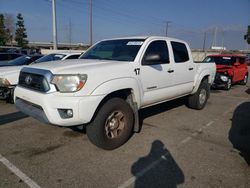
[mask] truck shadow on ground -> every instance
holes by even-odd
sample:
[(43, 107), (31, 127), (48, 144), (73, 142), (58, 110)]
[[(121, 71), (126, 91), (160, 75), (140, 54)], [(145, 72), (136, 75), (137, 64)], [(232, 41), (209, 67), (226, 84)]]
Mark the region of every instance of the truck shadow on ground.
[(237, 149), (241, 152), (240, 155), (245, 159), (249, 166), (250, 166), (250, 114), (250, 102), (245, 102), (241, 104), (235, 109), (232, 120), (232, 124), (231, 128), (229, 132), (229, 139), (233, 145), (233, 147)]
[(0, 115), (0, 125), (2, 125), (13, 122), (19, 120), (29, 117), (21, 112), (14, 112), (12, 113), (7, 114), (3, 115)]
[(159, 188), (163, 187), (176, 188), (180, 184), (184, 183), (185, 178), (183, 172), (174, 159), (171, 154), (160, 140), (155, 140), (152, 144), (149, 154), (140, 158), (132, 165), (131, 169), (131, 173), (134, 175), (135, 179), (134, 188), (140, 188), (157, 187)]
[(187, 105), (187, 99), (188, 98), (184, 97), (182, 98), (181, 98), (166, 102), (160, 104), (145, 108), (139, 111), (139, 121), (140, 129), (141, 131), (141, 127), (142, 129), (144, 119), (145, 119), (152, 116), (159, 114), (172, 109), (185, 105)]

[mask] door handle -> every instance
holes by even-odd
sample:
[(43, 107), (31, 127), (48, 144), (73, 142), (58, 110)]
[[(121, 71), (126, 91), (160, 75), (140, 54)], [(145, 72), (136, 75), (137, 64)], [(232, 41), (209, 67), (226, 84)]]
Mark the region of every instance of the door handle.
[(173, 69), (170, 69), (166, 72), (171, 73), (175, 72), (174, 71)]
[(187, 70), (193, 70), (195, 68), (192, 67)]

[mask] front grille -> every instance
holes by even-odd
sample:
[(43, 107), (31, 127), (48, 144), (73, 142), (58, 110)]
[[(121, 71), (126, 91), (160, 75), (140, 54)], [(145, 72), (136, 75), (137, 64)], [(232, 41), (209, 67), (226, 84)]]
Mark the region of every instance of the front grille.
[(27, 88), (41, 92), (46, 92), (50, 90), (50, 87), (48, 82), (46, 78), (42, 75), (31, 73), (21, 71), (19, 77), (19, 85), (23, 87)]

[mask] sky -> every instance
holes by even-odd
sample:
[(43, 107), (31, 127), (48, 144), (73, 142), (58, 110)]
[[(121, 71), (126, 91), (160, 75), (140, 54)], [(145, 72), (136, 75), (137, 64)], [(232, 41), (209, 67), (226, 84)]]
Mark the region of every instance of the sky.
[[(206, 48), (210, 48), (212, 44), (219, 46), (224, 46), (228, 49), (235, 50), (250, 49), (250, 47), (243, 38), (247, 31), (247, 26), (250, 25), (250, 0), (92, 0), (93, 6), (93, 41), (96, 42), (102, 39), (126, 36), (140, 36), (157, 35), (166, 36), (166, 26), (168, 21), (168, 36), (184, 40), (188, 42), (192, 48), (203, 48), (204, 38)], [(52, 4), (51, 0), (0, 0), (0, 14), (13, 14), (15, 17), (19, 12), (23, 15), (29, 41), (50, 42), (53, 40), (52, 35)], [(85, 44), (89, 43), (89, 30), (90, 0), (56, 0), (57, 21), (58, 41), (61, 42), (83, 43)]]

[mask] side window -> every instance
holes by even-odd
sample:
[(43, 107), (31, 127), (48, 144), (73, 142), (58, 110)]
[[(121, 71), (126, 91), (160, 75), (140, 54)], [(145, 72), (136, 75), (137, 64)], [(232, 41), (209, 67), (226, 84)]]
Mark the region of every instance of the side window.
[(178, 42), (171, 42), (172, 50), (173, 48), (174, 59), (176, 63), (180, 63), (187, 62), (189, 59), (189, 57), (186, 45), (182, 43)]
[(22, 55), (16, 54), (11, 54), (10, 57), (10, 59), (14, 59), (20, 57)]
[[(145, 59), (151, 55), (153, 56), (155, 55), (159, 55), (159, 61), (154, 63), (155, 64), (165, 64), (169, 63), (169, 56), (168, 47), (166, 41), (162, 41), (158, 40), (160, 41), (153, 41), (153, 42), (148, 45), (150, 46), (148, 46), (143, 58), (143, 62), (145, 62)], [(148, 64), (146, 63), (142, 63), (143, 65)]]
[(1, 54), (0, 56), (0, 60), (4, 61), (7, 60), (8, 60), (8, 54)]
[(67, 59), (78, 59), (80, 55), (71, 55), (66, 58)]
[(245, 62), (245, 58), (239, 58), (239, 62), (240, 64), (244, 64)]

